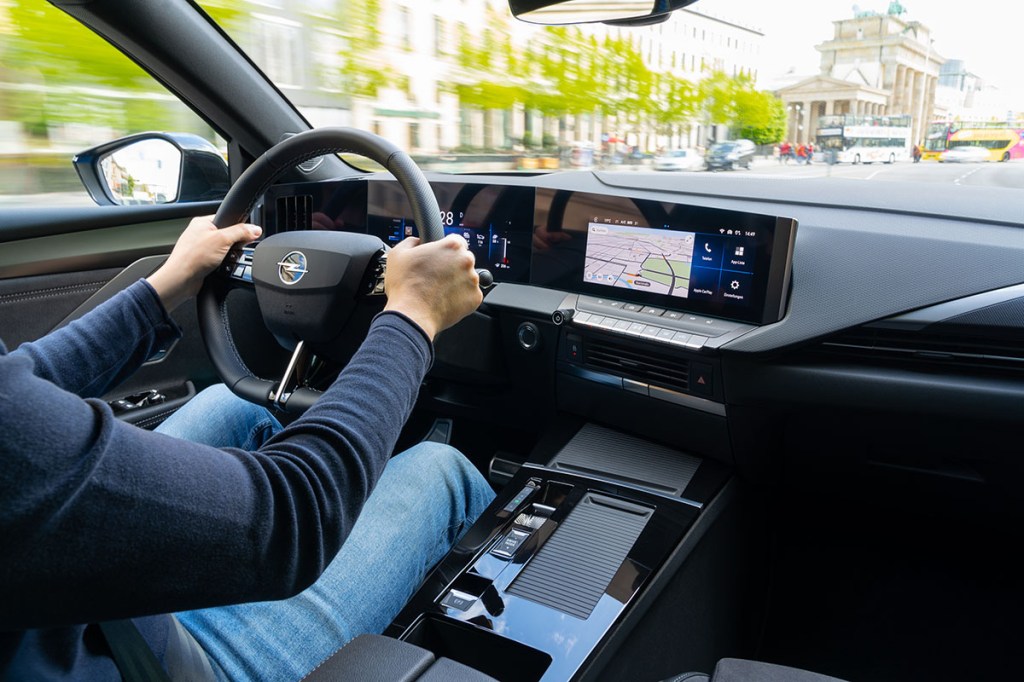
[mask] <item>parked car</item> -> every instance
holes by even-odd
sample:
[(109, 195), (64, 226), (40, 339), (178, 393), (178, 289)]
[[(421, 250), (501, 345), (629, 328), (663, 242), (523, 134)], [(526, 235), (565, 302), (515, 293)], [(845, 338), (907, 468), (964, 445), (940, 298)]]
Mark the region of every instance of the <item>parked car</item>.
[(700, 154), (697, 150), (690, 148), (681, 148), (679, 149), (671, 149), (655, 156), (653, 162), (653, 169), (661, 171), (682, 171), (699, 169), (703, 167), (704, 161)]
[(982, 147), (971, 145), (962, 145), (948, 149), (940, 155), (939, 161), (945, 163), (955, 163), (982, 162), (990, 160), (991, 156), (988, 150)]
[(705, 158), (705, 168), (709, 170), (732, 170), (738, 167), (749, 169), (756, 151), (756, 146), (751, 140), (742, 139), (731, 141), (720, 142), (712, 145)]

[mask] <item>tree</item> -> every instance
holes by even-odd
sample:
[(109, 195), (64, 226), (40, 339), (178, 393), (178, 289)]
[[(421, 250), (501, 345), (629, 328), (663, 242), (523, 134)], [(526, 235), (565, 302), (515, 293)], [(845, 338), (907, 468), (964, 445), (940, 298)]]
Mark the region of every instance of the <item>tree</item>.
[(738, 93), (736, 101), (736, 127), (738, 136), (749, 139), (759, 145), (772, 144), (782, 141), (787, 129), (787, 116), (785, 107), (780, 99), (767, 92), (750, 90)]
[[(0, 47), (0, 81), (15, 85), (3, 97), (2, 117), (21, 122), (31, 135), (46, 136), (51, 125), (66, 123), (99, 125), (126, 133), (151, 129), (170, 128), (210, 134), (209, 127), (197, 123), (195, 116), (141, 68), (107, 42), (52, 5), (34, 0), (8, 0), (6, 11), (8, 25)], [(212, 5), (211, 12), (226, 18), (233, 13), (229, 5), (221, 3)]]
[(341, 71), (344, 91), (353, 96), (369, 98), (376, 97), (380, 89), (386, 86), (395, 79), (395, 74), (390, 69), (380, 66), (381, 33), (379, 28), (381, 11), (380, 0), (347, 0), (340, 11), (339, 23), (343, 28), (346, 36), (344, 47), (340, 54), (343, 60)]

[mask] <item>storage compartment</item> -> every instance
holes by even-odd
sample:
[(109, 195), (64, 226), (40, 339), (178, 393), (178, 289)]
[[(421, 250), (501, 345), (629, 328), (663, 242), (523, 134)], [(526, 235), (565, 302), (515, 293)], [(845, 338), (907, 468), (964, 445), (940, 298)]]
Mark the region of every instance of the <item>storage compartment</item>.
[(472, 625), (441, 616), (429, 614), (416, 621), (402, 636), (402, 640), (433, 652), (437, 658), (445, 657), (466, 665), (504, 682), (538, 682), (553, 660), (548, 654)]

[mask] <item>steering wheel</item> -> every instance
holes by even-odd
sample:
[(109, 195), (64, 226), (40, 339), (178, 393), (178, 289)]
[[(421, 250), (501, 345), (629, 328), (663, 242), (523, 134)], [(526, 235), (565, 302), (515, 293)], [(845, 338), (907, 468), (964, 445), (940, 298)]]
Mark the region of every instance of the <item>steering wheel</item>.
[[(379, 238), (365, 234), (319, 231), (277, 233), (261, 240), (251, 253), (251, 280), (247, 269), (250, 251), (233, 250), (219, 269), (207, 277), (198, 297), (198, 322), (207, 351), (219, 376), (236, 395), (257, 404), (301, 412), (310, 407), (321, 394), (312, 388), (290, 385), (307, 349), (330, 359), (344, 333), (352, 327), (365, 326), (382, 304), (383, 278), (386, 266), (386, 247)], [(422, 242), (436, 241), (444, 237), (437, 201), (425, 177), (407, 154), (391, 143), (371, 133), (349, 128), (321, 128), (300, 133), (272, 147), (249, 167), (227, 193), (213, 221), (219, 229), (243, 221), (266, 190), (283, 173), (308, 160), (328, 154), (346, 152), (356, 153), (379, 163), (395, 177), (407, 195)], [(237, 288), (255, 290), (263, 321), (281, 345), (294, 352), (281, 380), (275, 381), (257, 377), (244, 363), (233, 340), (226, 305), (228, 293)]]

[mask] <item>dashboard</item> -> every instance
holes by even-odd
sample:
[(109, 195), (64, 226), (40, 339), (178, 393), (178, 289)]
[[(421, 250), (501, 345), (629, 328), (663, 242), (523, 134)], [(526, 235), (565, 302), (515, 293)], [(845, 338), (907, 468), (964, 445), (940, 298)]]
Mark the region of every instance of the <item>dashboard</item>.
[[(1006, 208), (1006, 189), (964, 188), (958, 193), (886, 182), (865, 193), (863, 184), (840, 180), (789, 182), (714, 174), (658, 175), (635, 173), (576, 172), (539, 176), (426, 174), (436, 193), (446, 233), (459, 232), (498, 282), (486, 295), (481, 311), (438, 339), (433, 377), (420, 397), (435, 411), (512, 425), (540, 425), (555, 414), (573, 414), (726, 462), (751, 475), (775, 447), (821, 462), (821, 443), (830, 442), (830, 460), (904, 461), (901, 443), (913, 439), (906, 450), (933, 459), (964, 457), (964, 441), (983, 434), (994, 459), (1014, 439), (1002, 437), (1024, 418), (1024, 352), (1013, 339), (1023, 338), (1024, 218)], [(308, 228), (372, 233), (388, 244), (417, 233), (403, 194), (389, 175), (277, 185), (266, 194), (260, 218), (267, 234)], [(690, 277), (676, 277), (675, 263), (689, 256)], [(718, 276), (710, 286), (702, 286), (702, 267)], [(571, 310), (570, 321), (555, 325), (552, 314)], [(940, 430), (922, 416), (948, 418)]]

